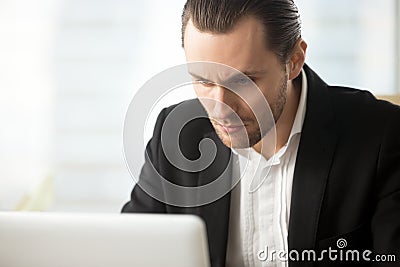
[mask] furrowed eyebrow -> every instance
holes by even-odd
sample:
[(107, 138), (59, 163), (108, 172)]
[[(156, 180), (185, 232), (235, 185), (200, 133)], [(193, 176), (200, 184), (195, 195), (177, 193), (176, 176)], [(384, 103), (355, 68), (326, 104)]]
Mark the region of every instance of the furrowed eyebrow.
[(189, 72), (189, 73), (193, 78), (204, 81), (209, 81), (209, 80), (202, 77), (193, 73)]
[[(264, 71), (245, 71), (241, 73), (248, 77), (253, 77), (258, 75), (262, 73), (264, 73)], [(211, 80), (202, 77), (196, 74), (189, 72), (189, 74), (194, 78), (203, 81), (209, 81)], [(240, 77), (241, 75), (242, 74), (237, 74), (233, 76), (228, 78), (227, 80), (231, 80), (231, 79)]]
[(232, 76), (227, 79), (227, 81), (229, 81), (240, 78), (244, 77), (244, 76), (251, 79), (252, 78), (264, 72), (262, 71), (254, 71), (250, 72), (242, 72), (242, 74), (239, 73)]
[(256, 76), (260, 74), (266, 72), (264, 71), (246, 71), (242, 72), (244, 75), (252, 77), (250, 76)]

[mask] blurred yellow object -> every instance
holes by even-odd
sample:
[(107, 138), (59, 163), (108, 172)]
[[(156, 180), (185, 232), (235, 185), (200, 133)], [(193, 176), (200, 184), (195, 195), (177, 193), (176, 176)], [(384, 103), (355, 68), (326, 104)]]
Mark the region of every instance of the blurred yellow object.
[(52, 177), (49, 176), (42, 181), (35, 190), (30, 193), (25, 194), (17, 205), (15, 209), (17, 211), (45, 211), (51, 204), (53, 200), (54, 196), (54, 186)]
[(400, 96), (399, 94), (397, 95), (380, 95), (376, 97), (379, 99), (386, 100), (395, 104), (400, 105)]

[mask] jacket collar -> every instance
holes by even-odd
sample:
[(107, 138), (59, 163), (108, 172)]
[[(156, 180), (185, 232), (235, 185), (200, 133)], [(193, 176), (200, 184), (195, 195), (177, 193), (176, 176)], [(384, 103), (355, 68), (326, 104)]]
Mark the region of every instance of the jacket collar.
[[(304, 68), (308, 83), (306, 111), (296, 162), (293, 181), (288, 239), (289, 251), (294, 249), (299, 250), (315, 248), (318, 223), (327, 180), (335, 148), (337, 136), (334, 130), (334, 121), (333, 108), (330, 102), (327, 85), (305, 64)], [(212, 266), (225, 266), (226, 249), (229, 225), (230, 193), (228, 193), (216, 201), (198, 208), (198, 213), (204, 220), (207, 226), (207, 232)], [(211, 138), (217, 146), (218, 153), (224, 161), (231, 156), (231, 150), (225, 147), (213, 131), (207, 133), (205, 137)], [(210, 173), (202, 171), (199, 175), (199, 184), (207, 180)], [(298, 262), (291, 262), (291, 266), (298, 264), (305, 264)], [(231, 174), (232, 163), (228, 167)]]
[[(206, 224), (208, 240), (211, 262), (211, 266), (216, 267), (225, 267), (225, 261), (229, 228), (230, 206), (231, 193), (229, 191), (214, 202), (198, 207), (198, 213), (205, 222)], [(206, 170), (199, 173), (198, 185), (205, 184), (211, 182), (215, 177), (219, 175), (222, 170), (225, 170), (224, 175), (226, 179), (220, 177), (220, 179), (224, 181), (226, 187), (230, 187), (232, 182), (232, 160), (233, 156), (230, 149), (225, 146), (214, 131), (210, 131), (203, 138), (209, 138), (216, 144), (217, 154), (213, 164), (210, 165)]]
[[(306, 64), (304, 67), (308, 81), (308, 88), (306, 112), (304, 123), (297, 156), (293, 180), (288, 239), (289, 251), (295, 249), (299, 251), (306, 249), (311, 249), (315, 248), (319, 218), (326, 185), (336, 145), (337, 135), (335, 131), (333, 109), (329, 96), (328, 87)], [(295, 266), (300, 263), (293, 262), (291, 266)]]

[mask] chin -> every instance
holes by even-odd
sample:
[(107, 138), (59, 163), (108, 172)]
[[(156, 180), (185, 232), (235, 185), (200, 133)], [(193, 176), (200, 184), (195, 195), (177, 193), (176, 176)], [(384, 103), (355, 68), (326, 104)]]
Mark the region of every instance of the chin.
[(259, 132), (257, 132), (251, 135), (241, 134), (240, 133), (234, 134), (229, 134), (218, 131), (216, 131), (217, 134), (220, 139), (224, 145), (230, 148), (238, 149), (242, 149), (251, 147), (258, 143), (261, 139)]

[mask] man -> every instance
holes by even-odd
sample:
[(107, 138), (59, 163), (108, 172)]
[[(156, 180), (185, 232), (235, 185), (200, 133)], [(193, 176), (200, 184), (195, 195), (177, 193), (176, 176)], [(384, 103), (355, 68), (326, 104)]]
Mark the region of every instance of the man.
[[(169, 162), (161, 146), (162, 125), (175, 106), (164, 109), (158, 117), (153, 136), (147, 147), (146, 161), (139, 179), (162, 189), (164, 184), (155, 182), (156, 172), (174, 183), (189, 186), (203, 185), (213, 181), (227, 169), (227, 176), (236, 177), (239, 172), (242, 179), (231, 192), (210, 203), (195, 207), (180, 207), (164, 203), (148, 194), (137, 184), (132, 191), (131, 200), (123, 208), (123, 212), (188, 213), (199, 215), (206, 222), (212, 266), (341, 266), (345, 264), (367, 266), (372, 265), (376, 254), (395, 254), (399, 260), (400, 237), (400, 108), (387, 102), (376, 100), (369, 92), (348, 88), (330, 86), (323, 82), (305, 63), (307, 45), (301, 36), (298, 10), (292, 0), (187, 0), (182, 17), (182, 39), (187, 62), (203, 61), (219, 63), (239, 70), (255, 83), (269, 104), (275, 124), (276, 144), (273, 150), (268, 146), (274, 131), (259, 124), (251, 107), (233, 91), (210, 78), (194, 76), (196, 93), (200, 100), (186, 102), (187, 110), (204, 108), (209, 119), (194, 120), (180, 133), (180, 148), (186, 157), (193, 160), (199, 157), (198, 144), (204, 138), (210, 138), (216, 144), (217, 152), (214, 163), (204, 170), (193, 172), (181, 170)], [(359, 261), (336, 257), (328, 258), (329, 249), (359, 250)], [(316, 259), (296, 257), (291, 251), (305, 252), (311, 250), (317, 253)], [(251, 175), (247, 174), (241, 165), (248, 158), (250, 168), (257, 170)], [(273, 259), (265, 257), (271, 250), (285, 252), (287, 262), (284, 255), (275, 254)], [(364, 259), (362, 253), (367, 250), (373, 253)], [(241, 138), (243, 131), (249, 136), (246, 141)], [(251, 187), (253, 177), (260, 182)], [(174, 196), (166, 190), (166, 198)], [(246, 158), (242, 153), (244, 149), (248, 153)], [(228, 161), (231, 156), (238, 161)], [(210, 99), (211, 103), (205, 103), (204, 99)], [(237, 117), (243, 122), (238, 124)]]

